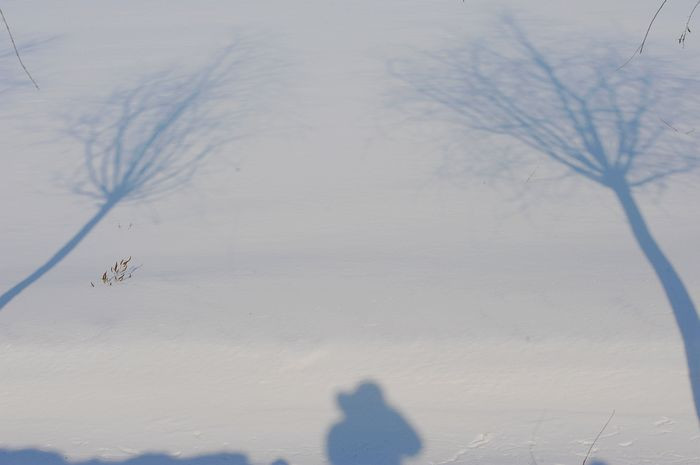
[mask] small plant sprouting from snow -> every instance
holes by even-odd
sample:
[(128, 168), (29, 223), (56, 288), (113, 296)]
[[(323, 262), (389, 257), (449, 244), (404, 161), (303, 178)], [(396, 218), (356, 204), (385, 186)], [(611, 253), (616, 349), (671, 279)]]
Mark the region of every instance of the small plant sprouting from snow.
[[(116, 283), (120, 283), (132, 278), (133, 272), (135, 272), (139, 267), (130, 266), (129, 263), (133, 257), (129, 256), (128, 258), (117, 261), (110, 268), (110, 269), (102, 274), (100, 279), (103, 284), (111, 286)], [(92, 287), (96, 286), (91, 282)]]

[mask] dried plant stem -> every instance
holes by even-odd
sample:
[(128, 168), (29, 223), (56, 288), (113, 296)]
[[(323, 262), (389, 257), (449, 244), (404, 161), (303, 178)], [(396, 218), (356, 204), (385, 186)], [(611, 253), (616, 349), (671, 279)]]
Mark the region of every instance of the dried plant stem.
[(28, 77), (36, 88), (39, 91), (39, 87), (37, 83), (31, 75), (27, 68), (23, 62), (20, 55), (18, 50), (13, 36), (4, 14), (0, 7), (0, 16), (5, 26), (11, 41), (14, 51), (21, 66)]
[(646, 42), (651, 29), (657, 17), (666, 4), (668, 0), (663, 0), (663, 1), (653, 16), (648, 26), (643, 39), (640, 45), (638, 51), (640, 55), (642, 52)]
[(661, 4), (653, 16), (647, 28), (643, 38), (640, 44), (633, 54), (619, 67), (618, 67), (616, 71), (624, 67), (628, 64), (634, 59), (637, 54), (642, 54), (643, 50), (652, 27), (657, 17), (666, 4), (668, 0), (663, 0)]
[(690, 23), (696, 10), (700, 4), (700, 0), (697, 0), (687, 19), (684, 29), (683, 33), (679, 36), (678, 42), (683, 46), (685, 46), (685, 42), (687, 35), (690, 31)]
[(597, 435), (588, 450), (581, 465), (585, 465), (587, 460), (589, 457), (596, 443), (608, 425), (614, 416), (615, 414), (615, 410), (613, 410), (610, 416)]
[[(102, 283), (111, 286), (115, 283), (123, 282), (131, 278), (134, 271), (140, 267), (133, 267), (129, 268), (129, 263), (132, 257), (130, 256), (126, 259), (119, 260), (111, 267), (109, 271), (105, 271), (101, 277)], [(94, 284), (91, 281), (91, 283), (94, 288)]]

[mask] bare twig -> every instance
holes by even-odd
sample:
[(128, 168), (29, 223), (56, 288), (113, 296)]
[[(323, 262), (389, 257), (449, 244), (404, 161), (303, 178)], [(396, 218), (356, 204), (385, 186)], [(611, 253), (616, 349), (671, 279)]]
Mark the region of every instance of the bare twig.
[(539, 167), (539, 163), (533, 170), (528, 177), (525, 182), (526, 183), (528, 183), (532, 178), (536, 172)]
[[(659, 14), (666, 5), (669, 0), (663, 0), (650, 21), (643, 38), (639, 46), (635, 51), (618, 69), (622, 68), (632, 61), (637, 54), (641, 55), (653, 25)], [(687, 36), (691, 31), (690, 27), (689, 27), (695, 12), (700, 6), (700, 0), (697, 0), (694, 6), (690, 12), (686, 21), (683, 31), (678, 39), (678, 43), (684, 47)]]
[(642, 53), (649, 34), (652, 27), (657, 17), (666, 4), (668, 0), (663, 0), (663, 1), (653, 16), (650, 22), (646, 31), (643, 39), (640, 45), (638, 51), (640, 55)]
[(36, 88), (39, 91), (39, 86), (30, 73), (24, 64), (22, 60), (18, 50), (13, 36), (8, 23), (0, 7), (0, 16), (5, 26), (11, 41), (14, 51), (21, 66), (28, 77)]
[(679, 132), (680, 131), (664, 119), (663, 118), (659, 118), (664, 124), (670, 128), (675, 132)]
[(587, 460), (589, 457), (596, 443), (606, 428), (614, 416), (615, 414), (615, 410), (613, 410), (610, 416), (599, 432), (595, 438), (586, 454), (582, 463), (582, 465), (585, 465)]
[(691, 32), (689, 25), (696, 10), (700, 4), (700, 0), (697, 0), (687, 19), (683, 32), (680, 36), (678, 40), (679, 44), (681, 44), (684, 48), (687, 35), (687, 34)]
[(545, 415), (545, 411), (543, 411), (533, 430), (529, 446), (529, 452), (531, 460), (531, 465), (539, 465), (536, 458), (534, 454), (534, 446), (536, 439), (536, 435), (539, 428), (540, 427)]
[(616, 70), (618, 70), (622, 68), (631, 62), (637, 54), (642, 54), (643, 50), (652, 27), (657, 17), (666, 4), (668, 0), (663, 0), (663, 1), (653, 16), (649, 24), (642, 40), (640, 44), (633, 54)]

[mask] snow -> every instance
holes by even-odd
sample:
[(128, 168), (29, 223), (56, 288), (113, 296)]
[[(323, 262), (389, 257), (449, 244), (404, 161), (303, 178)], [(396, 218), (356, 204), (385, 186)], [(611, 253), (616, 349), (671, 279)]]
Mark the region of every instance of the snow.
[[(34, 90), (10, 53), (0, 58), (2, 165), (0, 179), (3, 219), (0, 247), (0, 292), (5, 292), (47, 260), (98, 211), (99, 204), (70, 191), (83, 170), (83, 144), (67, 133), (82, 116), (111, 110), (101, 104), (116, 91), (134, 88), (146, 77), (168, 70), (178, 77), (197, 73), (228, 44), (242, 44), (248, 57), (244, 71), (254, 91), (222, 98), (210, 106), (211, 114), (225, 117), (245, 106), (244, 115), (226, 121), (236, 138), (210, 155), (185, 185), (158, 198), (118, 203), (57, 266), (21, 292), (0, 311), (0, 465), (34, 465), (9, 452), (37, 448), (76, 463), (94, 458), (121, 461), (153, 451), (185, 457), (241, 452), (254, 464), (269, 464), (280, 457), (295, 465), (326, 463), (327, 432), (344, 417), (335, 398), (369, 380), (380, 386), (388, 404), (420, 435), (422, 450), (404, 464), (579, 464), (613, 409), (616, 414), (595, 445), (593, 459), (616, 465), (700, 463), (700, 440), (680, 337), (659, 282), (636, 245), (614, 196), (591, 183), (554, 179), (555, 167), (537, 153), (512, 170), (518, 185), (486, 176), (445, 174), (445, 162), (485, 149), (500, 157), (505, 141), (490, 147), (441, 118), (409, 113), (400, 100), (407, 86), (391, 73), (391, 63), (488, 36), (502, 11), (510, 11), (537, 37), (620, 37), (619, 52), (631, 51), (658, 3), (652, 0), (607, 2), (368, 1), (118, 1), (30, 2), (14, 0), (1, 4), (40, 91)], [(639, 192), (638, 201), (654, 234), (696, 300), (700, 296), (699, 189), (691, 176), (669, 178), (665, 190)], [(691, 34), (685, 50), (673, 43), (686, 16), (682, 5), (671, 5), (653, 29), (648, 52), (695, 67), (698, 45)], [(106, 288), (98, 280), (114, 261), (130, 256), (140, 268), (128, 282)]]

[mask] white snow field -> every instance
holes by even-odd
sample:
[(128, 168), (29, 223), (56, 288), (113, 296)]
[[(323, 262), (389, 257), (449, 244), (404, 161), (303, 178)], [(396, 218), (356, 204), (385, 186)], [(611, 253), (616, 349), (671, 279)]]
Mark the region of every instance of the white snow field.
[[(0, 233), (0, 465), (132, 464), (136, 465), (286, 463), (293, 465), (504, 464), (552, 465), (581, 463), (613, 411), (614, 415), (593, 446), (587, 463), (614, 465), (700, 465), (700, 437), (685, 350), (692, 350), (692, 333), (684, 342), (659, 279), (643, 254), (612, 191), (564, 168), (544, 153), (508, 134), (487, 135), (472, 128), (399, 70), (432, 70), (441, 53), (481, 42), (486, 48), (507, 45), (509, 33), (498, 15), (511, 14), (533, 42), (597, 67), (595, 54), (587, 57), (583, 39), (602, 40), (624, 60), (633, 53), (659, 1), (313, 0), (282, 1), (80, 0), (65, 2), (6, 0), (0, 2), (26, 65), (41, 88), (36, 91), (18, 64), (6, 35), (0, 39)], [(633, 191), (652, 233), (696, 302), (700, 297), (700, 188), (689, 164), (683, 171)], [(694, 2), (672, 1), (654, 25), (644, 52), (622, 71), (651, 67), (665, 79), (685, 79), (689, 90), (698, 74), (700, 36), (689, 35), (684, 49), (675, 42)], [(679, 132), (690, 162), (700, 133), (691, 121), (671, 112), (643, 116), (665, 139)], [(119, 259), (139, 267), (128, 280), (105, 286), (100, 277)], [(534, 96), (533, 113), (552, 105), (524, 83), (515, 95)], [(515, 85), (528, 79), (513, 73)]]

